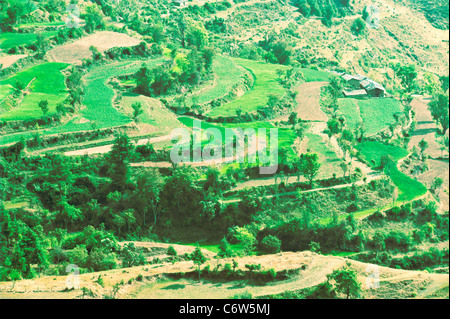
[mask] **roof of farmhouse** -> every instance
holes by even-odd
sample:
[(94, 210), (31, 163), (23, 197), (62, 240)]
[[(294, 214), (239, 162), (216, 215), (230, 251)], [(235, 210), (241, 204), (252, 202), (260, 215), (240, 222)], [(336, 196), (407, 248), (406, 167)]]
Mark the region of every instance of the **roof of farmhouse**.
[(365, 95), (367, 94), (366, 90), (362, 89), (358, 89), (360, 90), (346, 91), (342, 93), (346, 96), (356, 96)]
[(383, 86), (382, 86), (378, 83), (369, 79), (366, 79), (360, 82), (361, 85), (366, 91), (376, 89), (383, 90), (383, 91), (385, 90)]
[(363, 75), (357, 74), (355, 75), (345, 74), (341, 77), (345, 80), (348, 81), (354, 79), (358, 81), (363, 81), (361, 80), (367, 79), (367, 77)]

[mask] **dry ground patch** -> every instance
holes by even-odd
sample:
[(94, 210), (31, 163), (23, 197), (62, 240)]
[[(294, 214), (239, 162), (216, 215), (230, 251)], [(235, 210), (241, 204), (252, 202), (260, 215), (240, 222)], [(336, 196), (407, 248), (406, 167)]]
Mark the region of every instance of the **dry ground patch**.
[(125, 34), (111, 31), (101, 31), (78, 40), (71, 43), (56, 47), (47, 52), (47, 57), (50, 61), (70, 63), (80, 63), (83, 58), (88, 58), (92, 55), (89, 50), (90, 46), (94, 46), (101, 52), (103, 52), (114, 47), (126, 47), (138, 45), (141, 41), (139, 39), (133, 38)]
[[(448, 298), (448, 274), (432, 274), (422, 271), (410, 271), (379, 267), (373, 265), (355, 261), (350, 261), (342, 257), (325, 256), (306, 251), (304, 252), (285, 252), (273, 255), (234, 258), (238, 263), (238, 268), (245, 271), (245, 264), (261, 264), (262, 269), (274, 269), (278, 272), (288, 270), (290, 275), (287, 279), (258, 284), (248, 283), (248, 278), (238, 281), (223, 281), (203, 280), (199, 282), (193, 279), (169, 280), (167, 275), (183, 272), (191, 272), (195, 270), (194, 263), (186, 261), (171, 263), (149, 265), (84, 274), (80, 275), (80, 286), (89, 288), (100, 296), (106, 293), (110, 293), (113, 286), (123, 280), (125, 284), (117, 295), (118, 298), (170, 298), (174, 299), (197, 298), (229, 298), (235, 295), (250, 292), (254, 296), (262, 296), (281, 293), (287, 291), (295, 291), (316, 286), (326, 280), (326, 275), (350, 262), (352, 267), (357, 270), (359, 280), (362, 284), (363, 298)], [(6, 282), (0, 282), (0, 298), (79, 298), (83, 293), (79, 290), (64, 292), (67, 276), (47, 276), (31, 280), (23, 280), (16, 283)], [(156, 253), (160, 250), (165, 250), (169, 244), (142, 243), (134, 242), (136, 246), (152, 249)], [(368, 279), (373, 273), (374, 268), (379, 274), (379, 288), (370, 290)], [(232, 263), (232, 258), (226, 259), (211, 259), (202, 266), (210, 265)], [(179, 252), (193, 249), (193, 247), (174, 245)], [(103, 278), (104, 288), (96, 282), (100, 274)], [(138, 275), (142, 275), (142, 281), (134, 281)], [(131, 278), (133, 283), (127, 284)]]

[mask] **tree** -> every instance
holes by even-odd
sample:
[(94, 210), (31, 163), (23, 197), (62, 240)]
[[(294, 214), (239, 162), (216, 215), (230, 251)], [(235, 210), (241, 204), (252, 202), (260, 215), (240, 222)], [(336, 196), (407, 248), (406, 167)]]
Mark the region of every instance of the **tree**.
[(137, 103), (133, 103), (131, 107), (132, 107), (133, 111), (133, 118), (136, 123), (138, 120), (138, 116), (142, 114), (143, 112), (142, 108), (142, 104), (139, 102), (135, 102)]
[(432, 184), (431, 189), (433, 193), (436, 193), (436, 195), (439, 195), (440, 189), (443, 184), (444, 181), (443, 180), (441, 177), (435, 177), (435, 178)]
[(187, 31), (186, 38), (188, 45), (191, 45), (197, 48), (200, 52), (203, 48), (207, 46), (209, 42), (208, 38), (208, 34), (202, 22), (198, 22), (196, 23), (192, 23), (188, 26)]
[(135, 205), (136, 210), (142, 214), (143, 220), (143, 225), (146, 226), (146, 216), (148, 212), (153, 213), (153, 227), (156, 227), (157, 219), (162, 211), (160, 196), (160, 194), (163, 188), (164, 182), (158, 169), (153, 169), (144, 171), (138, 174), (135, 180), (136, 190), (133, 197)]
[(397, 75), (401, 80), (401, 82), (403, 86), (406, 90), (408, 92), (412, 92), (413, 89), (415, 84), (415, 80), (417, 76), (417, 73), (416, 66), (412, 64), (408, 64), (410, 65), (406, 65), (400, 66), (397, 70)]
[(218, 256), (222, 258), (227, 257), (233, 257), (235, 254), (226, 238), (224, 237), (221, 241), (219, 247), (220, 252), (219, 250)]
[(309, 181), (309, 185), (312, 186), (313, 179), (316, 177), (319, 171), (321, 165), (318, 154), (314, 153), (305, 153), (307, 154), (302, 154), (301, 163), (301, 167), (300, 169), (302, 173), (302, 175), (306, 177)]
[(345, 294), (347, 299), (351, 297), (358, 298), (360, 294), (361, 290), (361, 284), (357, 278), (357, 271), (351, 268), (349, 263), (342, 268), (335, 270), (331, 274), (327, 275), (327, 279), (328, 283), (332, 286), (334, 291)]
[(158, 44), (159, 44), (165, 40), (165, 37), (164, 26), (160, 24), (155, 24), (150, 27), (149, 26), (148, 32), (151, 36), (154, 42)]
[(128, 162), (130, 158), (133, 147), (130, 142), (128, 137), (126, 134), (120, 133), (115, 140), (112, 149), (108, 157), (109, 168), (108, 172), (111, 178), (112, 184), (112, 188), (118, 190), (122, 190), (125, 186), (128, 180)]
[(345, 178), (347, 172), (349, 168), (349, 164), (347, 162), (343, 161), (340, 163), (340, 167), (343, 171), (343, 177)]
[(150, 87), (152, 80), (151, 72), (144, 63), (134, 77), (136, 77), (136, 87), (134, 91), (137, 93), (148, 96), (151, 96), (151, 91)]
[(423, 139), (419, 142), (419, 144), (418, 145), (421, 151), (421, 157), (423, 161), (424, 158), (424, 154), (425, 150), (429, 147), (429, 143)]
[(342, 126), (339, 120), (335, 118), (331, 118), (327, 123), (327, 127), (328, 129), (332, 134), (333, 135), (339, 134), (342, 130)]
[(209, 71), (212, 69), (213, 59), (215, 55), (215, 52), (213, 48), (204, 48), (202, 52), (202, 54), (204, 62), (205, 70)]
[(268, 235), (263, 238), (261, 242), (260, 247), (261, 251), (268, 254), (274, 254), (280, 252), (281, 244), (281, 240), (277, 237), (272, 235)]
[(173, 246), (171, 244), (168, 248), (167, 253), (169, 256), (173, 256), (175, 257), (177, 256), (177, 252)]
[(104, 17), (102, 12), (100, 8), (97, 4), (88, 5), (85, 9), (84, 19), (86, 24), (85, 28), (88, 33), (92, 33), (96, 30), (105, 28), (105, 23), (103, 19)]
[(449, 76), (447, 75), (443, 75), (445, 76), (441, 76), (440, 75), (439, 80), (441, 84), (442, 89), (445, 93), (449, 88)]
[(248, 255), (252, 253), (254, 249), (254, 247), (256, 243), (257, 242), (255, 237), (248, 229), (244, 227), (240, 227), (236, 226), (234, 229), (235, 234), (234, 235), (237, 240), (242, 244), (244, 253)]
[(40, 58), (44, 57), (47, 51), (51, 44), (50, 45), (50, 40), (42, 35), (43, 34), (38, 33), (36, 36), (36, 45), (38, 53), (38, 55)]
[(142, 253), (138, 252), (134, 244), (135, 243), (129, 243), (125, 244), (120, 253), (122, 260), (123, 263), (123, 267), (131, 267), (145, 264), (146, 260), (144, 255)]
[(330, 82), (330, 83), (327, 87), (332, 99), (331, 103), (334, 108), (337, 108), (337, 100), (342, 94), (343, 86), (342, 81), (340, 77), (334, 77)]
[(362, 18), (358, 17), (353, 22), (351, 26), (351, 31), (354, 35), (359, 36), (364, 33), (367, 29), (366, 23)]
[(433, 96), (432, 100), (429, 104), (428, 107), (430, 111), (433, 118), (441, 125), (442, 129), (440, 132), (441, 135), (445, 135), (449, 126), (449, 93), (438, 93), (437, 95)]
[(207, 258), (206, 258), (198, 244), (197, 245), (197, 246), (193, 252), (192, 254), (191, 252), (190, 258), (194, 263), (197, 267), (199, 278), (199, 282), (201, 273), (200, 270), (200, 266), (206, 262)]
[(180, 39), (182, 47), (185, 48), (186, 37), (186, 33), (188, 25), (185, 18), (183, 13), (181, 13), (176, 19), (176, 29), (178, 32)]
[(44, 115), (44, 117), (47, 113), (49, 109), (48, 104), (49, 104), (47, 100), (42, 100), (38, 102), (38, 105), (39, 107), (42, 111)]

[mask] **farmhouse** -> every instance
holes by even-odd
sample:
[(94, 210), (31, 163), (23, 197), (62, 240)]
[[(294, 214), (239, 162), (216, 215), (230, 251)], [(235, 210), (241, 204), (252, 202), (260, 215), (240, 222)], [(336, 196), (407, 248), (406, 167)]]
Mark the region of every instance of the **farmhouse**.
[(367, 96), (367, 92), (363, 89), (358, 89), (360, 90), (344, 91), (343, 94), (346, 97), (352, 98), (365, 97)]
[(356, 75), (345, 74), (341, 77), (347, 82), (347, 84), (356, 89), (359, 89), (361, 81), (362, 81), (368, 78), (366, 77), (358, 74)]
[(184, 7), (187, 5), (188, 0), (173, 0), (173, 3), (175, 6)]
[(374, 97), (384, 97), (385, 95), (385, 90), (383, 86), (382, 86), (376, 82), (369, 79), (366, 79), (360, 82), (361, 88), (362, 88), (366, 91), (369, 96)]

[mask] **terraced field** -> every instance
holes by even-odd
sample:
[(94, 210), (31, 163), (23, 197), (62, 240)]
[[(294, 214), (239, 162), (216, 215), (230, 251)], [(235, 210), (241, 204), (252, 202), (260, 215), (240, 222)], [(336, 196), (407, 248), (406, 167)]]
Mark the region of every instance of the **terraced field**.
[(385, 129), (395, 122), (394, 114), (403, 112), (403, 107), (400, 102), (392, 98), (374, 98), (372, 99), (359, 100), (357, 99), (338, 99), (339, 110), (344, 114), (350, 129), (354, 129), (361, 123), (363, 123), (366, 137), (376, 134)]
[[(100, 129), (124, 125), (129, 123), (133, 120), (113, 106), (113, 101), (115, 94), (114, 90), (106, 83), (111, 77), (134, 73), (140, 68), (143, 62), (139, 61), (127, 61), (103, 65), (95, 68), (85, 76), (86, 86), (83, 102), (85, 108), (80, 111), (80, 115), (61, 126), (41, 131), (41, 135), (50, 135), (54, 134), (90, 130), (95, 126), (96, 129)], [(24, 133), (13, 134), (0, 137), (0, 144), (7, 144), (16, 142), (23, 138), (31, 138), (34, 132), (26, 132)], [(28, 72), (20, 75), (19, 79), (25, 83), (32, 80), (35, 73)], [(150, 68), (162, 63), (163, 58), (145, 61), (144, 63)], [(53, 83), (47, 81), (44, 83), (33, 83), (36, 91), (45, 88), (45, 83)], [(61, 73), (60, 83), (53, 86), (53, 90), (60, 88), (64, 85), (64, 78)], [(48, 64), (54, 66), (67, 67), (66, 63), (50, 63)], [(11, 78), (6, 82), (0, 84), (6, 85), (11, 83), (15, 83), (15, 79)], [(6, 117), (9, 113), (0, 114), (0, 119)], [(35, 106), (37, 114), (40, 110), (36, 104)], [(11, 118), (18, 119), (17, 114)], [(49, 100), (50, 107), (53, 103)]]
[[(26, 46), (31, 44), (35, 42), (37, 38), (37, 33), (2, 33), (0, 36), (0, 50), (8, 50), (16, 46)], [(48, 31), (40, 33), (44, 38), (49, 38), (57, 35), (57, 31)]]
[(234, 58), (231, 60), (250, 71), (253, 75), (255, 80), (252, 89), (241, 97), (212, 110), (208, 115), (211, 117), (228, 116), (232, 116), (236, 115), (236, 110), (240, 109), (243, 112), (253, 112), (262, 107), (266, 106), (269, 94), (274, 94), (279, 97), (283, 96), (285, 90), (277, 80), (276, 69), (286, 69), (286, 66), (253, 61), (238, 58)]
[(231, 59), (218, 55), (214, 59), (212, 68), (215, 75), (214, 83), (211, 87), (204, 90), (187, 98), (186, 105), (190, 107), (195, 103), (199, 105), (203, 105), (217, 99), (223, 98), (236, 86), (244, 82), (244, 70), (241, 68), (234, 62)]
[(11, 92), (11, 88), (16, 86), (19, 81), (25, 86), (29, 86), (28, 90), (30, 94), (26, 94), (17, 107), (10, 109), (4, 109), (0, 116), (0, 120), (8, 121), (12, 120), (16, 121), (32, 119), (42, 117), (43, 113), (38, 106), (38, 101), (47, 100), (49, 104), (49, 108), (48, 115), (55, 113), (56, 105), (66, 99), (67, 95), (67, 90), (65, 86), (64, 77), (61, 71), (66, 68), (69, 64), (61, 63), (43, 63), (18, 73), (7, 79), (0, 81), (0, 102)]
[(182, 126), (182, 123), (176, 118), (174, 114), (167, 109), (163, 105), (159, 100), (139, 95), (133, 95), (132, 94), (123, 96), (121, 104), (125, 112), (131, 117), (133, 113), (132, 104), (137, 103), (141, 103), (143, 113), (137, 117), (142, 131), (146, 133), (156, 133), (159, 135), (169, 134), (171, 130)]
[(400, 202), (409, 201), (421, 196), (427, 192), (427, 188), (423, 184), (400, 171), (397, 167), (397, 162), (408, 155), (408, 151), (396, 146), (383, 144), (378, 142), (366, 142), (357, 145), (356, 147), (370, 164), (371, 166), (376, 167), (380, 165), (380, 161), (383, 156), (388, 155), (392, 157), (396, 164), (394, 165), (390, 165), (385, 171), (386, 173), (391, 179), (398, 189), (398, 194), (397, 201)]
[[(114, 90), (107, 84), (109, 78), (129, 74), (136, 73), (143, 64), (139, 61), (126, 61), (99, 66), (94, 68), (86, 77), (86, 88), (83, 103), (86, 107), (81, 113), (83, 117), (91, 121), (95, 121), (99, 127), (108, 127), (122, 125), (130, 122), (130, 118), (113, 107), (113, 101), (115, 94)], [(163, 59), (147, 60), (145, 63), (148, 68), (152, 68), (161, 63)]]

